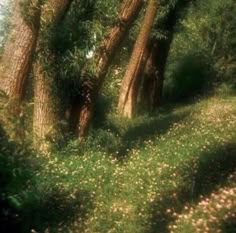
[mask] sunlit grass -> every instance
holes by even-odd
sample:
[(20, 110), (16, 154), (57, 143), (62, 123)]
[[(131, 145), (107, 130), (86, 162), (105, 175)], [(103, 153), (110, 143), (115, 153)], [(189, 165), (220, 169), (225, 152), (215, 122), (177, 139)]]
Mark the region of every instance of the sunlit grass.
[[(59, 218), (55, 215), (56, 221), (44, 220), (44, 228), (40, 230), (38, 223), (32, 226), (36, 232), (49, 232), (126, 233), (179, 232), (183, 233), (202, 232), (224, 232), (225, 228), (232, 233), (235, 228), (236, 192), (236, 169), (236, 97), (218, 94), (207, 99), (203, 99), (189, 105), (179, 106), (164, 110), (151, 117), (142, 116), (131, 122), (117, 118), (111, 117), (108, 124), (100, 131), (96, 142), (96, 131), (88, 144), (74, 144), (48, 158), (40, 159), (41, 167), (36, 174), (36, 187), (40, 197), (43, 201), (49, 193), (52, 197), (45, 203), (52, 207), (47, 209), (49, 215), (55, 211), (69, 218)], [(111, 135), (109, 143), (109, 150), (102, 144), (107, 135)]]

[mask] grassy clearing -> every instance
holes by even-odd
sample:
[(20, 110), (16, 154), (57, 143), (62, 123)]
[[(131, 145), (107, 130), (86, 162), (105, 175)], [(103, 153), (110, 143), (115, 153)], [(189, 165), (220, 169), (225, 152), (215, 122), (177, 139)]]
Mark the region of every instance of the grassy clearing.
[(107, 120), (107, 124), (85, 143), (79, 145), (74, 141), (63, 151), (55, 154), (49, 158), (42, 158), (38, 154), (36, 161), (41, 167), (34, 172), (34, 183), (27, 185), (25, 197), (21, 192), (17, 194), (18, 199), (22, 200), (23, 218), (26, 233), (30, 228), (37, 232), (48, 232), (127, 233), (160, 233), (171, 232), (176, 233), (209, 232), (224, 232), (231, 233), (235, 232), (236, 214), (236, 108), (236, 96), (221, 93), (212, 97), (187, 105), (168, 107), (152, 117), (142, 116), (131, 122), (112, 117)]

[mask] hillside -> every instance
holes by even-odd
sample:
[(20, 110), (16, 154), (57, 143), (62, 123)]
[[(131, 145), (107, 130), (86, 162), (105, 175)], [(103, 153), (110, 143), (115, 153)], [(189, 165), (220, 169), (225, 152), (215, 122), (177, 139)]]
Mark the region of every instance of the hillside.
[[(210, 232), (235, 232), (236, 226), (236, 169), (236, 96), (222, 90), (208, 98), (202, 98), (194, 103), (170, 106), (161, 110), (152, 117), (143, 116), (129, 122), (110, 117), (108, 125), (85, 143), (72, 143), (58, 155), (43, 159), (39, 155), (37, 160), (40, 165), (34, 176), (34, 184), (29, 185), (26, 189), (17, 193), (14, 197), (19, 202), (20, 208), (24, 216), (22, 220), (25, 228), (29, 227), (38, 232), (95, 232), (104, 233), (111, 232), (134, 233), (171, 232), (175, 233)], [(120, 151), (115, 150), (120, 147)]]

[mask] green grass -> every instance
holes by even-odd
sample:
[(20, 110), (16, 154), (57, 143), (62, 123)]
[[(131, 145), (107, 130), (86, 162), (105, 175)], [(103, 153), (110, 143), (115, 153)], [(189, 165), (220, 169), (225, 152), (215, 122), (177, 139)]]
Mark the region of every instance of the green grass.
[(87, 142), (80, 143), (72, 142), (62, 152), (55, 152), (52, 156), (44, 158), (36, 154), (34, 159), (41, 167), (34, 172), (34, 183), (26, 188), (28, 194), (22, 198), (22, 192), (18, 193), (22, 201), (22, 221), (25, 226), (25, 232), (29, 232), (29, 227), (37, 232), (56, 232), (119, 233), (160, 233), (171, 232), (176, 233), (209, 232), (222, 232), (231, 233), (235, 232), (236, 214), (236, 97), (232, 95), (219, 93), (213, 96), (188, 105), (169, 106), (161, 110), (152, 116), (139, 116), (133, 122), (113, 116), (109, 116), (103, 128), (93, 132)]

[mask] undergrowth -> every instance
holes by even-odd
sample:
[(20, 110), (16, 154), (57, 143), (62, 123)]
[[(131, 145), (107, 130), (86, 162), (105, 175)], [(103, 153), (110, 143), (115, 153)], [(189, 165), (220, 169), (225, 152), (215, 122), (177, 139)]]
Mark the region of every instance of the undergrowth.
[[(132, 121), (127, 120), (110, 115), (103, 127), (94, 131), (86, 142), (71, 141), (62, 151), (56, 151), (51, 156), (47, 157), (34, 153), (27, 157), (26, 161), (18, 161), (21, 165), (19, 172), (23, 174), (28, 170), (27, 176), (23, 177), (15, 188), (17, 174), (5, 185), (4, 194), (4, 203), (10, 204), (9, 210), (13, 210), (19, 226), (15, 232), (52, 232), (123, 233), (164, 233), (221, 232), (234, 233), (236, 221), (236, 107), (236, 95), (219, 91), (209, 98), (199, 100), (194, 103), (183, 105), (169, 106), (150, 116), (141, 116)], [(8, 160), (1, 154), (1, 161)], [(12, 175), (10, 167), (7, 172)], [(5, 166), (1, 162), (1, 169)]]

